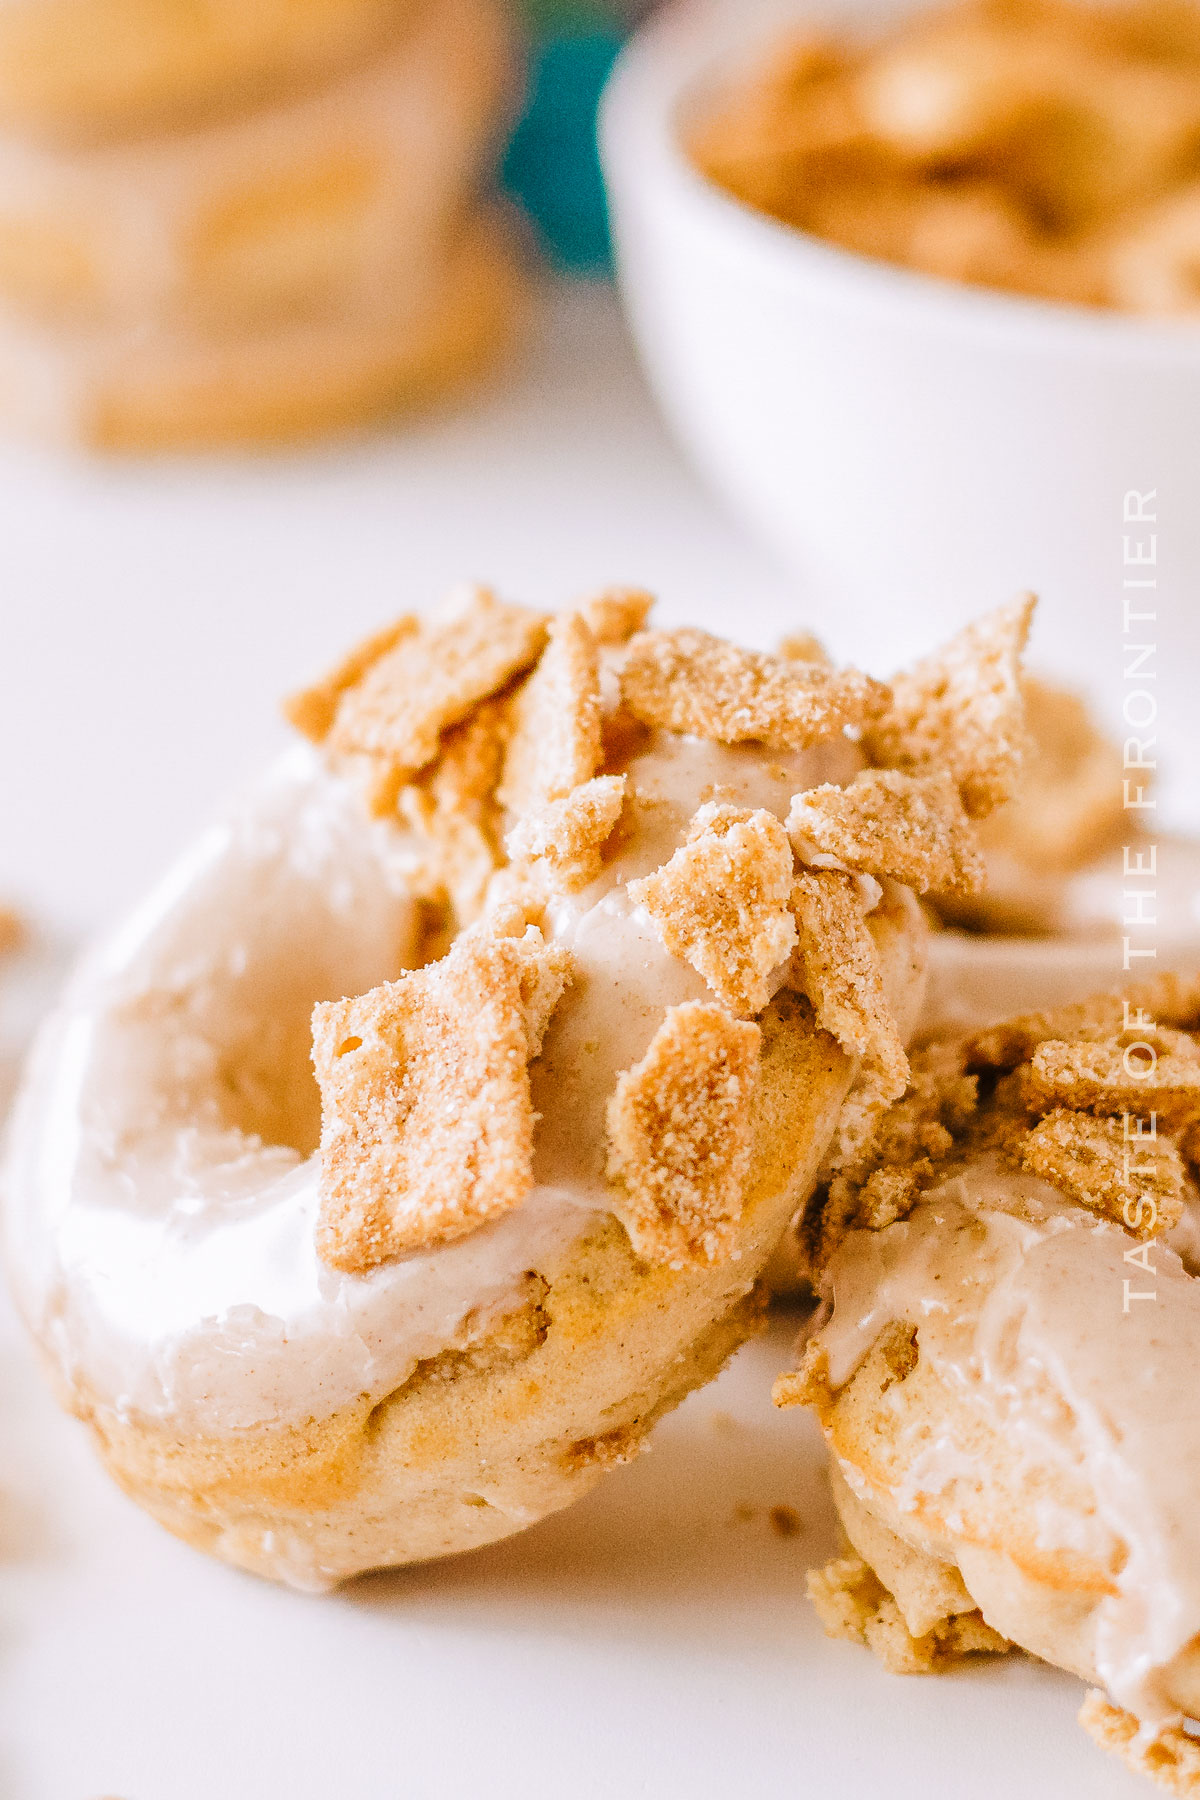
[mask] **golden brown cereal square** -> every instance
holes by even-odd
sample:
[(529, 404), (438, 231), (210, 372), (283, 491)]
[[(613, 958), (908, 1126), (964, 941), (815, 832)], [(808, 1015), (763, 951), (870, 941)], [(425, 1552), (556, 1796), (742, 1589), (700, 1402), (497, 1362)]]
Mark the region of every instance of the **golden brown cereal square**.
[(769, 977), (789, 955), (797, 939), (790, 905), (794, 861), (786, 833), (778, 819), (770, 813), (708, 803), (694, 815), (687, 842), (656, 873), (627, 885), (629, 897), (648, 911), (668, 951), (694, 966), (720, 1000), (739, 1014), (758, 1013), (771, 997)]
[(692, 1001), (669, 1009), (642, 1059), (621, 1075), (607, 1108), (609, 1180), (614, 1184), (614, 1210), (625, 1226), (636, 1253), (651, 1263), (711, 1265), (723, 1261), (733, 1247), (751, 1158), (753, 1102), (757, 1086), (760, 1031), (756, 1025), (734, 1021), (721, 1007)]
[[(1024, 1085), (1031, 1109), (1042, 1112), (1060, 1106), (1109, 1114), (1157, 1114), (1164, 1127), (1175, 1128), (1200, 1115), (1200, 1057), (1191, 1039), (1173, 1033), (1180, 1047), (1158, 1047), (1149, 1037), (1124, 1044), (1118, 1040), (1065, 1042), (1047, 1039), (1033, 1053)], [(1159, 1032), (1156, 1043), (1163, 1046), (1163, 1035)]]
[(1022, 1152), (1023, 1167), (1053, 1184), (1076, 1202), (1124, 1227), (1138, 1237), (1152, 1237), (1172, 1229), (1182, 1216), (1186, 1174), (1181, 1154), (1164, 1131), (1153, 1137), (1131, 1136), (1122, 1117), (1101, 1117), (1057, 1106), (1026, 1134)]
[(339, 702), (345, 693), (360, 682), (370, 668), (403, 639), (419, 631), (420, 622), (416, 615), (404, 615), (393, 624), (372, 635), (355, 647), (330, 674), (311, 687), (286, 698), (283, 704), (284, 714), (292, 725), (315, 742), (323, 742), (332, 727)]
[(847, 726), (860, 727), (880, 712), (889, 699), (887, 688), (855, 670), (834, 671), (816, 664), (795, 664), (780, 656), (746, 650), (697, 629), (641, 632), (631, 640), (622, 673), (622, 694), (626, 707), (644, 723), (728, 743), (758, 741), (775, 748), (800, 748), (839, 735)]
[(498, 691), (537, 659), (546, 637), (544, 616), (497, 600), (487, 589), (476, 588), (450, 614), (423, 621), (418, 631), (405, 636), (367, 669), (362, 678), (341, 695), (327, 742), (335, 756), (368, 760), (374, 772), (370, 795), (376, 812), (385, 813), (394, 805), (399, 789), (438, 755), (441, 734), (467, 717), (477, 704)]
[(818, 1025), (832, 1035), (847, 1053), (859, 1058), (871, 1078), (871, 1104), (885, 1104), (903, 1094), (909, 1074), (907, 1058), (884, 991), (878, 953), (866, 921), (867, 914), (858, 876), (830, 870), (808, 870), (797, 874), (791, 896), (798, 929), (797, 959), (804, 975), (802, 985), (814, 1007)]
[(845, 869), (895, 878), (921, 893), (978, 893), (984, 884), (984, 866), (973, 829), (952, 777), (943, 770), (917, 777), (891, 770), (871, 770), (860, 773), (844, 788), (830, 783), (794, 796), (786, 825), (794, 848), (802, 863), (829, 856)]
[(535, 669), (513, 698), (510, 736), (498, 792), (500, 801), (510, 812), (519, 815), (563, 797), (596, 775), (601, 753), (600, 691), (596, 640), (578, 612), (558, 615), (551, 623), (547, 645)]
[(313, 1061), (323, 1100), (318, 1254), (331, 1267), (357, 1273), (398, 1255), (452, 1241), (520, 1205), (532, 1183), (533, 1110), (527, 1069), (568, 976), (567, 956), (530, 928), (523, 937), (498, 939), (479, 930), (461, 935), (445, 959), (352, 999), (318, 1005), (313, 1016)]
[(892, 680), (892, 706), (864, 729), (864, 745), (873, 762), (917, 775), (940, 770), (949, 772), (959, 786), (965, 808), (972, 817), (983, 817), (1013, 794), (1026, 744), (1020, 664), (1035, 604), (1028, 595), (968, 626), (940, 650)]

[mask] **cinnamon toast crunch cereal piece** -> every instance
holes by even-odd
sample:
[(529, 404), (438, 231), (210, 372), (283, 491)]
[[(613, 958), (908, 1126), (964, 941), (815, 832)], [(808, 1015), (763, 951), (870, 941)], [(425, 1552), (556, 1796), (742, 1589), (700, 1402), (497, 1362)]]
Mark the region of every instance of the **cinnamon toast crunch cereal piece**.
[(405, 1252), (450, 1242), (520, 1204), (532, 1185), (533, 1110), (527, 1069), (568, 976), (569, 960), (531, 928), (523, 937), (499, 939), (477, 932), (461, 935), (444, 960), (351, 999), (317, 1005), (313, 1021), (313, 1061), (322, 1097), (320, 1212), (317, 1228), (317, 1252), (330, 1267), (358, 1273)]
[(578, 610), (598, 644), (609, 646), (622, 645), (637, 632), (641, 631), (654, 604), (654, 596), (644, 589), (617, 587), (609, 588), (581, 604)]
[(967, 812), (973, 817), (984, 817), (1012, 795), (1026, 745), (1020, 664), (1035, 605), (1033, 596), (1025, 596), (964, 629), (940, 650), (892, 680), (892, 703), (884, 715), (866, 724), (863, 741), (873, 763), (915, 774), (947, 770), (957, 783)]
[(545, 640), (546, 626), (544, 616), (497, 600), (487, 589), (474, 588), (452, 615), (424, 621), (368, 666), (361, 678), (341, 693), (326, 741), (334, 755), (366, 760), (371, 770), (370, 799), (376, 813), (391, 811), (401, 786), (437, 757), (442, 734), (535, 661)]
[(775, 748), (801, 748), (837, 735), (847, 726), (860, 727), (880, 713), (889, 698), (885, 686), (854, 670), (834, 671), (815, 664), (795, 664), (783, 657), (746, 650), (698, 629), (641, 632), (631, 640), (622, 675), (622, 693), (626, 707), (644, 723), (728, 743), (758, 741)]
[(909, 1064), (884, 991), (877, 950), (866, 924), (866, 908), (856, 876), (832, 870), (808, 870), (796, 875), (791, 900), (798, 929), (797, 957), (803, 969), (803, 986), (813, 1005), (818, 1023), (873, 1076), (873, 1099), (882, 1104), (900, 1097), (908, 1081)]
[(1042, 1112), (1058, 1106), (1104, 1114), (1156, 1114), (1165, 1127), (1181, 1125), (1200, 1115), (1200, 1058), (1192, 1041), (1180, 1034), (1159, 1031), (1156, 1044), (1147, 1036), (1124, 1044), (1118, 1040), (1065, 1042), (1054, 1039), (1041, 1043), (1031, 1055), (1025, 1090), (1030, 1105)]
[(505, 746), (506, 710), (504, 701), (486, 701), (463, 723), (444, 733), (439, 759), (414, 782), (400, 789), (396, 810), (421, 842), (424, 850), (412, 876), (414, 892), (422, 900), (450, 904), (458, 925), (471, 923), (482, 911), (490, 878), (503, 861), (500, 846), (500, 813), (494, 797)]
[(802, 631), (785, 635), (778, 644), (777, 654), (788, 662), (819, 665), (825, 667), (832, 667), (832, 660), (822, 641), (812, 632)]
[(1005, 1653), (1010, 1647), (1007, 1641), (986, 1624), (978, 1612), (951, 1615), (918, 1638), (910, 1632), (897, 1603), (867, 1563), (853, 1551), (808, 1574), (808, 1594), (828, 1636), (868, 1646), (891, 1674), (929, 1674), (953, 1665), (967, 1655)]
[(761, 1033), (758, 1026), (733, 1020), (723, 1009), (700, 1001), (669, 1008), (644, 1057), (621, 1075), (608, 1105), (608, 1175), (615, 1188), (614, 1207), (638, 1255), (653, 1263), (711, 1265), (722, 1261), (732, 1246), (751, 1160), (753, 1107)]
[(720, 1000), (738, 1014), (757, 1014), (771, 999), (770, 973), (784, 961), (796, 943), (796, 929), (789, 905), (793, 874), (793, 858), (787, 835), (779, 820), (769, 812), (708, 803), (694, 815), (687, 842), (657, 872), (626, 886), (631, 900), (647, 909), (668, 951), (694, 966)]
[(405, 638), (413, 635), (419, 630), (420, 622), (416, 615), (408, 614), (361, 642), (321, 681), (286, 698), (282, 710), (290, 723), (314, 742), (321, 743), (330, 733), (341, 697), (361, 681), (371, 667)]
[(984, 884), (984, 864), (972, 827), (952, 778), (944, 770), (917, 777), (892, 770), (865, 770), (844, 787), (828, 783), (793, 797), (786, 826), (799, 860), (812, 863), (819, 856), (835, 858), (838, 865), (854, 871), (890, 876), (920, 892), (978, 893)]
[(627, 779), (624, 775), (599, 777), (583, 783), (562, 798), (551, 801), (520, 819), (505, 840), (512, 862), (541, 878), (550, 891), (571, 892), (585, 886), (600, 874), (603, 848), (621, 816)]
[(596, 640), (579, 612), (558, 615), (550, 625), (547, 645), (536, 667), (512, 701), (512, 729), (498, 792), (502, 805), (519, 815), (566, 795), (595, 776), (601, 755), (600, 692)]
[(1182, 1216), (1186, 1173), (1182, 1157), (1171, 1139), (1162, 1133), (1152, 1139), (1130, 1138), (1120, 1117), (1101, 1117), (1060, 1107), (1052, 1110), (1026, 1135), (1022, 1156), (1023, 1167), (1050, 1182), (1078, 1203), (1126, 1228), (1139, 1237), (1152, 1237), (1173, 1228)]
[(1099, 1748), (1119, 1758), (1133, 1773), (1145, 1776), (1162, 1790), (1180, 1800), (1188, 1800), (1200, 1794), (1200, 1743), (1181, 1727), (1170, 1727), (1148, 1740), (1141, 1723), (1136, 1716), (1111, 1704), (1100, 1691), (1091, 1689), (1078, 1714), (1079, 1723)]

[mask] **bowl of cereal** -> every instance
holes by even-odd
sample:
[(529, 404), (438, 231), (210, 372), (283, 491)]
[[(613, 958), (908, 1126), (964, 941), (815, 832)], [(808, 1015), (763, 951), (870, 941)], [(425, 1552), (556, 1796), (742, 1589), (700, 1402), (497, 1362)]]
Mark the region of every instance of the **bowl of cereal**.
[[(1173, 0), (1083, 8), (1076, 0), (975, 0), (936, 14), (903, 3), (865, 13), (859, 0), (813, 0), (809, 7), (707, 1), (668, 10), (626, 48), (605, 97), (600, 129), (619, 273), (629, 318), (652, 385), (675, 434), (707, 480), (794, 571), (834, 651), (866, 629), (883, 666), (903, 661), (930, 632), (951, 632), (977, 608), (1025, 587), (1041, 592), (1040, 663), (1086, 687), (1110, 717), (1138, 690), (1129, 728), (1170, 743), (1170, 762), (1184, 772), (1200, 749), (1200, 714), (1189, 695), (1200, 661), (1200, 617), (1185, 598), (1200, 578), (1200, 184), (1200, 8)], [(1176, 816), (1187, 815), (1186, 777), (1163, 797)]]

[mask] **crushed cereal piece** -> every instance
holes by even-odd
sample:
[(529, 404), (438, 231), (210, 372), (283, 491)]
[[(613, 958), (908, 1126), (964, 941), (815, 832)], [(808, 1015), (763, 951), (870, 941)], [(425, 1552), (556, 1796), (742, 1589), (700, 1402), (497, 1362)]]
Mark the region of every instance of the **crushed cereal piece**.
[(622, 694), (627, 708), (645, 723), (728, 743), (756, 740), (776, 748), (800, 748), (838, 735), (847, 726), (860, 727), (880, 713), (890, 697), (885, 686), (854, 670), (836, 672), (815, 664), (798, 665), (778, 656), (745, 650), (698, 629), (642, 632), (632, 639), (622, 674)]
[(792, 853), (785, 830), (777, 818), (765, 810), (753, 811), (709, 803), (698, 810), (691, 824), (688, 841), (656, 873), (627, 885), (629, 897), (648, 911), (668, 951), (695, 967), (718, 998), (737, 1013), (759, 1012), (772, 996), (768, 977), (790, 953), (796, 941), (796, 928), (789, 906), (793, 875)]
[(1171, 1033), (1181, 1047), (1155, 1050), (1138, 1041), (1124, 1046), (1117, 1041), (1067, 1043), (1053, 1039), (1039, 1044), (1031, 1059), (1025, 1089), (1031, 1109), (1043, 1112), (1057, 1106), (1109, 1114), (1156, 1114), (1165, 1127), (1180, 1126), (1200, 1114), (1200, 1057), (1190, 1039)]
[(501, 863), (499, 810), (494, 798), (505, 745), (506, 710), (503, 701), (484, 701), (463, 724), (450, 728), (443, 736), (440, 757), (416, 782), (401, 788), (397, 800), (397, 812), (422, 843), (422, 854), (412, 874), (414, 894), (430, 902), (449, 902), (460, 926), (472, 922), (481, 912), (492, 875)]
[(322, 1096), (321, 1205), (317, 1228), (317, 1252), (330, 1267), (358, 1273), (407, 1251), (449, 1242), (521, 1204), (532, 1183), (533, 1114), (528, 1067), (567, 979), (569, 960), (531, 928), (522, 938), (498, 939), (475, 931), (460, 936), (445, 959), (359, 997), (318, 1005), (313, 1014), (313, 1062)]
[(804, 664), (816, 664), (827, 668), (832, 666), (832, 661), (820, 638), (807, 631), (785, 635), (780, 641), (777, 654), (787, 661)]
[(400, 788), (438, 755), (442, 733), (465, 719), (479, 702), (493, 695), (536, 660), (546, 637), (544, 616), (498, 601), (487, 589), (475, 588), (453, 614), (425, 620), (369, 666), (361, 678), (341, 694), (326, 742), (334, 755), (367, 761), (371, 775), (369, 797), (374, 810), (381, 814), (391, 811)]
[(1098, 1747), (1121, 1760), (1133, 1773), (1145, 1776), (1164, 1791), (1183, 1800), (1200, 1794), (1200, 1742), (1181, 1727), (1168, 1727), (1149, 1740), (1136, 1716), (1111, 1704), (1099, 1690), (1090, 1690), (1078, 1715), (1079, 1722)]
[(978, 1611), (950, 1616), (919, 1638), (911, 1635), (896, 1601), (863, 1558), (851, 1552), (808, 1574), (808, 1592), (828, 1637), (867, 1645), (889, 1672), (897, 1674), (933, 1673), (952, 1665), (969, 1654), (1004, 1654), (1010, 1647), (1008, 1641), (986, 1625)]
[(1143, 1038), (1157, 1045), (1165, 1031), (1200, 1029), (1200, 977), (1166, 974), (1148, 983), (1134, 985), (1118, 993), (1104, 993), (1046, 1011), (1019, 1015), (969, 1036), (964, 1045), (968, 1066), (977, 1069), (1010, 1069), (1027, 1060), (1045, 1039), (1097, 1042), (1121, 1037), (1132, 1042)]
[(595, 776), (601, 753), (600, 692), (596, 641), (578, 612), (558, 615), (551, 623), (547, 645), (536, 667), (512, 701), (512, 730), (498, 792), (501, 803), (513, 814), (523, 814), (566, 795)]
[(1022, 1160), (1027, 1171), (1048, 1181), (1079, 1203), (1146, 1239), (1172, 1229), (1182, 1216), (1186, 1174), (1182, 1157), (1168, 1135), (1130, 1141), (1121, 1117), (1099, 1117), (1057, 1106), (1042, 1119), (1025, 1137)]
[(799, 860), (812, 863), (819, 856), (832, 857), (845, 869), (893, 877), (920, 893), (953, 891), (977, 894), (983, 886), (984, 868), (976, 837), (952, 778), (944, 770), (917, 777), (892, 770), (865, 770), (844, 787), (829, 783), (794, 796), (786, 825)]
[(552, 891), (573, 891), (588, 884), (600, 874), (603, 848), (620, 817), (624, 801), (626, 776), (597, 777), (521, 818), (505, 839), (512, 862), (543, 878)]
[(420, 622), (416, 615), (404, 615), (393, 624), (374, 634), (355, 647), (332, 672), (320, 682), (285, 699), (283, 709), (285, 716), (292, 725), (315, 742), (323, 742), (332, 727), (339, 703), (344, 693), (359, 683), (370, 668), (403, 639), (419, 631)]
[(805, 1345), (798, 1368), (783, 1372), (776, 1378), (772, 1388), (772, 1401), (777, 1408), (788, 1409), (798, 1406), (810, 1406), (823, 1413), (832, 1397), (829, 1376), (828, 1352), (815, 1337), (809, 1339)]
[(713, 1265), (722, 1261), (733, 1246), (750, 1164), (760, 1031), (755, 1024), (737, 1022), (718, 1006), (693, 1001), (669, 1009), (642, 1060), (621, 1075), (607, 1108), (609, 1179), (617, 1188), (614, 1208), (627, 1230), (636, 1253), (652, 1263)]
[(617, 587), (607, 589), (581, 604), (578, 609), (597, 643), (606, 646), (622, 645), (636, 632), (641, 630), (654, 604), (654, 597), (649, 592), (636, 588)]
[(813, 1005), (818, 1025), (831, 1034), (848, 1054), (858, 1057), (871, 1076), (873, 1103), (884, 1104), (901, 1096), (908, 1081), (909, 1067), (898, 1030), (884, 993), (878, 954), (866, 922), (866, 909), (857, 877), (837, 871), (815, 869), (797, 874), (791, 895), (799, 936), (797, 956), (803, 970), (803, 987)]
[(1035, 604), (1028, 595), (967, 627), (940, 650), (892, 680), (893, 702), (884, 715), (866, 724), (863, 744), (874, 763), (916, 774), (946, 769), (958, 784), (967, 813), (982, 818), (1012, 795), (1021, 766), (1026, 738), (1021, 680), (1021, 660)]

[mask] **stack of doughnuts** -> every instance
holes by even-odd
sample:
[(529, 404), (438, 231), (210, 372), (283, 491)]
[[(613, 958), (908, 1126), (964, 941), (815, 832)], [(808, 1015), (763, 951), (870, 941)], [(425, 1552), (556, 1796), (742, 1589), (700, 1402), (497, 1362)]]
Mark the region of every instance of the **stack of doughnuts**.
[(0, 15), (0, 418), (30, 433), (105, 447), (148, 448), (295, 439), (421, 402), (476, 371), (507, 337), (522, 285), (504, 231), (482, 197), (512, 93), (515, 64), (502, 0), (207, 0), (184, 9), (158, 0), (10, 0)]

